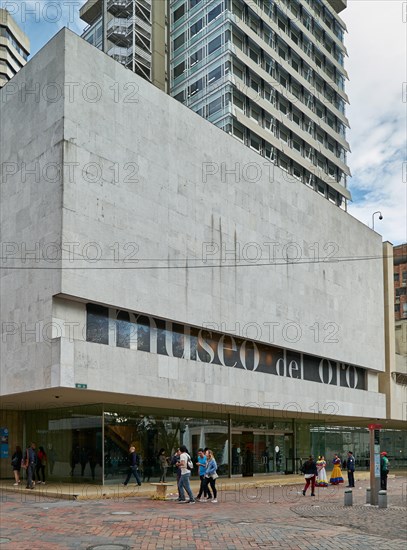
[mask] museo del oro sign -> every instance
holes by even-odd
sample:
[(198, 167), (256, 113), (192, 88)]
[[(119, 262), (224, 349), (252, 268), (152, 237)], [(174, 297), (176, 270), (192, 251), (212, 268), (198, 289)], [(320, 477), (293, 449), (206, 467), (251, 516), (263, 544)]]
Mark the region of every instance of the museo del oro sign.
[(157, 354), (204, 363), (216, 364), (223, 367), (239, 369), (325, 384), (364, 390), (366, 389), (366, 370), (359, 367), (266, 344), (203, 328), (193, 327), (153, 317), (92, 304), (87, 304), (87, 318), (86, 337), (87, 341)]

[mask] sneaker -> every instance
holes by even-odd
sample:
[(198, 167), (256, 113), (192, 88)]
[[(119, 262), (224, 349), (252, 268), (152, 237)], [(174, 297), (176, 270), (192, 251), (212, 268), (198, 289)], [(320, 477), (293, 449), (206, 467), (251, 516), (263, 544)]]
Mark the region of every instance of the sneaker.
[(41, 484), (42, 484), (42, 481), (39, 481), (36, 483)]
[(218, 503), (218, 501), (215, 497), (215, 499), (212, 499), (211, 502), (214, 503)]
[(184, 499), (179, 499), (177, 502), (180, 504), (182, 504), (186, 503), (186, 500)]
[(305, 490), (302, 491), (303, 496), (307, 495), (306, 494)]
[(312, 495), (310, 496), (315, 497), (315, 494), (313, 493), (310, 494)]
[(122, 486), (126, 487), (128, 485), (125, 483), (121, 483)]
[(201, 502), (201, 498), (195, 498), (195, 502), (201, 503), (199, 502)]
[(186, 503), (191, 504), (195, 504), (195, 500), (190, 500)]
[(17, 482), (12, 485), (17, 486), (20, 484)]

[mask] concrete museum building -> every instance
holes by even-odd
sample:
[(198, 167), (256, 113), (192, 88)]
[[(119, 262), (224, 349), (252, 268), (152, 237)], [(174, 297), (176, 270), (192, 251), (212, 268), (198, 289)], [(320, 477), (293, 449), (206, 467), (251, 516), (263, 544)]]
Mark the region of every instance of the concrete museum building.
[(382, 441), (390, 455), (405, 461), (407, 454), (402, 421), (386, 419), (386, 396), (379, 392), (379, 374), (385, 372), (382, 237), (294, 177), (66, 29), (58, 33), (0, 92), (2, 178), (1, 183), (1, 323), (1, 378), (3, 443), (0, 475), (10, 476), (7, 450), (34, 440), (48, 451), (50, 480), (122, 481), (128, 444), (134, 442), (140, 454), (145, 478), (158, 478), (157, 452), (162, 448), (169, 454), (183, 442), (194, 454), (200, 446), (214, 449), (221, 476), (297, 471), (300, 459), (310, 454), (354, 451), (359, 467), (365, 467), (369, 454), (367, 424), (379, 418), (383, 426)]

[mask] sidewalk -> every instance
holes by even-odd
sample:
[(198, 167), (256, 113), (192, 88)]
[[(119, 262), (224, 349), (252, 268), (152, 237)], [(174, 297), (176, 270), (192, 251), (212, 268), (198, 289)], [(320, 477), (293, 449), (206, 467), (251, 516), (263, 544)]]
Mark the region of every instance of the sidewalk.
[[(365, 504), (366, 490), (370, 482), (357, 477), (352, 508), (344, 507), (344, 487), (338, 486), (316, 489), (316, 497), (302, 496), (303, 478), (299, 475), (260, 480), (261, 487), (256, 489), (257, 479), (223, 480), (217, 503), (205, 502), (191, 505), (170, 501), (159, 501), (141, 496), (141, 492), (150, 493), (144, 485), (137, 496), (132, 498), (110, 498), (74, 500), (48, 499), (30, 490), (3, 491), (0, 506), (2, 518), (0, 544), (9, 550), (183, 550), (248, 550), (253, 549), (310, 550), (405, 550), (407, 537), (406, 513), (407, 477), (391, 477), (388, 484), (388, 509), (383, 509)], [(118, 495), (121, 488), (110, 486)], [(240, 490), (234, 491), (233, 485), (240, 486)]]
[[(88, 483), (49, 483), (36, 485), (34, 489), (26, 489), (24, 480), (18, 487), (13, 486), (13, 480), (0, 480), (0, 492), (11, 492), (19, 494), (34, 494), (46, 499), (79, 500), (113, 499), (131, 497), (148, 497), (153, 498), (156, 494), (156, 486), (146, 481), (140, 488), (134, 483), (125, 487), (120, 484), (114, 484), (100, 485)], [(270, 486), (286, 486), (303, 484), (303, 475), (292, 474), (290, 475), (273, 475), (242, 478), (218, 478), (217, 487), (219, 491), (241, 491)], [(171, 499), (177, 495), (176, 478), (172, 478), (168, 481), (174, 485), (167, 488), (167, 497)], [(356, 472), (355, 481), (364, 481), (369, 480), (370, 472)], [(197, 494), (200, 484), (200, 480), (191, 480), (192, 493)], [(396, 477), (405, 476), (407, 472), (399, 471)], [(388, 479), (394, 478), (396, 474), (391, 474)], [(346, 475), (344, 475), (345, 482), (346, 486)]]

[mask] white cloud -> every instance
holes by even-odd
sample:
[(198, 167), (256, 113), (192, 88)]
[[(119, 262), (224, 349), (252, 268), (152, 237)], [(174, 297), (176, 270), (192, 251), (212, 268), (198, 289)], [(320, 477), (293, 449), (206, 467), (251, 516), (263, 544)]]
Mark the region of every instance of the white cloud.
[(402, 101), (403, 83), (406, 79), (406, 42), (407, 24), (403, 22), (403, 0), (349, 0), (347, 9), (341, 14), (347, 24), (349, 32), (345, 39), (349, 55), (346, 65), (350, 79), (347, 89), (351, 104), (347, 111), (351, 126), (348, 137), (353, 152), (347, 157), (353, 176), (348, 182), (355, 201), (349, 205), (349, 212), (363, 222), (372, 225), (372, 214), (379, 209), (383, 215), (382, 222), (375, 216), (375, 228), (388, 240), (395, 244), (407, 241), (406, 204), (407, 197), (406, 184), (403, 180), (403, 163), (406, 159), (405, 151), (406, 141), (406, 103)]

